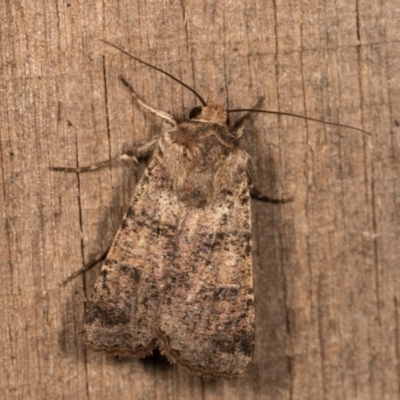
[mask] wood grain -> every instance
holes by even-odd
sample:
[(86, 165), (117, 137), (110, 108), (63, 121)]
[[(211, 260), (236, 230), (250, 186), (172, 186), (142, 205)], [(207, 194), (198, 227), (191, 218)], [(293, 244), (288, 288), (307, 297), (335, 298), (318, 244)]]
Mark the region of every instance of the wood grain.
[[(399, 10), (396, 0), (384, 2), (318, 0), (278, 2), (120, 1), (22, 1), (0, 3), (0, 166), (0, 246), (2, 278), (0, 282), (0, 397), (6, 399), (231, 399), (301, 400), (336, 399), (400, 399), (399, 265), (400, 209), (400, 47)], [(257, 314), (256, 351), (253, 367), (244, 379), (233, 381), (206, 381), (189, 375), (155, 357), (142, 361), (113, 359), (84, 349), (81, 336), (84, 307), (100, 268), (92, 270), (60, 289), (59, 282), (109, 247), (143, 167), (126, 164), (79, 175), (49, 171), (48, 166), (85, 166), (113, 157), (151, 136), (161, 126), (151, 114), (143, 114), (117, 79), (121, 73), (150, 104), (183, 120), (196, 103), (193, 95), (175, 83), (134, 62), (97, 40), (103, 37), (179, 77), (202, 94), (233, 108), (252, 108), (262, 96), (266, 109), (287, 111), (361, 127), (373, 133), (372, 138), (353, 131), (287, 117), (255, 115), (246, 131), (242, 146), (254, 157), (258, 186), (271, 197), (295, 196), (295, 202), (283, 205), (253, 203), (254, 264)]]

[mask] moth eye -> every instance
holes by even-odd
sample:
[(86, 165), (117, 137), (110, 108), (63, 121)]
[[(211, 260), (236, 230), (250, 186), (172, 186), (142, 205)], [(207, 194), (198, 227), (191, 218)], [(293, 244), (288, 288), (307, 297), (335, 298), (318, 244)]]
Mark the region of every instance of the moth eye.
[(189, 117), (191, 119), (198, 117), (201, 113), (202, 111), (202, 107), (200, 106), (196, 106), (198, 107), (194, 107), (190, 112)]

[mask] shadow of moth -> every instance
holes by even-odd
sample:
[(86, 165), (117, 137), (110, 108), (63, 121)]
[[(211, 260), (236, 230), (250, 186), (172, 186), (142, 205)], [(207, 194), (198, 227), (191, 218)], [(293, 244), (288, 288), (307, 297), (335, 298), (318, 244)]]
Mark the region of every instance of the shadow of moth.
[[(84, 325), (84, 340), (87, 345), (114, 355), (140, 357), (148, 356), (157, 347), (171, 362), (194, 374), (211, 377), (235, 378), (243, 375), (251, 363), (254, 349), (255, 318), (252, 267), (250, 197), (273, 203), (284, 203), (292, 199), (272, 199), (259, 193), (253, 186), (252, 162), (249, 156), (238, 144), (245, 118), (231, 130), (227, 129), (228, 110), (212, 101), (207, 103), (192, 89), (169, 74), (136, 58), (113, 44), (107, 42), (138, 61), (158, 70), (187, 87), (200, 99), (202, 106), (193, 109), (187, 122), (178, 123), (170, 115), (152, 108), (141, 101), (125, 78), (119, 78), (140, 105), (165, 121), (165, 127), (161, 134), (151, 138), (138, 148), (118, 157), (138, 159), (151, 156), (150, 163), (138, 183), (130, 205), (105, 260), (87, 307)], [(52, 171), (83, 172), (97, 169), (111, 162), (107, 161), (90, 167), (76, 168), (53, 167)], [(267, 111), (261, 110), (229, 110), (236, 111)]]

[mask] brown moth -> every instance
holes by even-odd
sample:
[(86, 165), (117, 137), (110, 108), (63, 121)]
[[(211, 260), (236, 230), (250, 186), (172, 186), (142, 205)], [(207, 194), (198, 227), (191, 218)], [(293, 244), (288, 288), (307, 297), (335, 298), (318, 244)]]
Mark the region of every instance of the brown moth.
[[(249, 155), (239, 147), (238, 141), (242, 133), (243, 124), (239, 124), (230, 132), (227, 123), (228, 111), (222, 106), (212, 102), (207, 103), (192, 89), (169, 74), (140, 60), (114, 45), (110, 44), (138, 61), (158, 70), (176, 80), (195, 93), (204, 106), (192, 109), (189, 121), (177, 123), (172, 116), (152, 108), (141, 101), (124, 78), (120, 78), (141, 106), (149, 110), (166, 122), (164, 131), (141, 146), (120, 157), (137, 159), (150, 156), (151, 160), (136, 188), (129, 208), (105, 260), (87, 307), (84, 325), (84, 340), (89, 346), (113, 355), (143, 357), (150, 354), (157, 348), (171, 361), (191, 373), (211, 377), (235, 378), (243, 375), (251, 363), (254, 347), (255, 319), (252, 270), (250, 196), (272, 203), (284, 203), (292, 199), (272, 199), (259, 193), (253, 186), (252, 162)], [(78, 172), (93, 170), (108, 164), (108, 160), (93, 167), (75, 168), (50, 168), (57, 171)], [(229, 110), (234, 111), (266, 111), (262, 110)]]
[(221, 377), (233, 377), (243, 375), (252, 359), (254, 344), (254, 307), (251, 250), (250, 201), (249, 187), (251, 180), (249, 156), (238, 147), (237, 137), (226, 128), (227, 111), (219, 105), (209, 102), (195, 118), (179, 124), (170, 119), (171, 126), (145, 146), (152, 152), (152, 159), (137, 186), (130, 206), (108, 254), (87, 307), (84, 329), (85, 342), (89, 345), (112, 354), (140, 357), (148, 355), (157, 347), (170, 360), (192, 373)]
[(155, 110), (141, 102), (127, 82), (120, 78), (141, 104), (165, 120), (169, 124), (159, 137), (152, 138), (130, 155), (136, 157), (151, 154), (151, 160), (137, 186), (130, 206), (108, 254), (88, 304), (84, 328), (85, 342), (94, 348), (122, 356), (144, 357), (157, 348), (172, 362), (177, 364), (189, 372), (206, 376), (233, 378), (244, 374), (253, 357), (255, 323), (251, 247), (250, 192), (252, 188), (252, 165), (249, 155), (239, 147), (238, 140), (242, 131), (241, 126), (231, 133), (227, 128), (227, 109), (212, 102), (193, 110), (189, 121), (178, 123), (169, 115)]

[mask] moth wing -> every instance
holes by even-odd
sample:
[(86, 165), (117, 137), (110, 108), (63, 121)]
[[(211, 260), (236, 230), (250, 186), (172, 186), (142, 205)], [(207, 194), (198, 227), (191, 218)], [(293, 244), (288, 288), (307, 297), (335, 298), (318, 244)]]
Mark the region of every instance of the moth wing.
[(254, 344), (255, 316), (254, 308), (251, 243), (250, 197), (246, 173), (242, 171), (237, 176), (231, 191), (221, 203), (214, 202), (201, 209), (188, 210), (180, 224), (180, 229), (176, 241), (176, 251), (165, 278), (166, 283), (158, 317), (158, 334), (161, 350), (170, 360), (177, 363), (190, 372), (204, 375), (228, 377), (240, 376), (245, 372), (252, 359)]
[(176, 199), (174, 193), (166, 189), (164, 169), (159, 159), (154, 157), (147, 168), (137, 186), (129, 208), (107, 256), (95, 285), (91, 298), (88, 302), (84, 326), (84, 341), (93, 348), (117, 355), (141, 357), (150, 353), (156, 345), (156, 338), (154, 329), (160, 298), (163, 270), (166, 257), (174, 246), (173, 239), (168, 233), (169, 228), (174, 232), (180, 216), (180, 204)]

